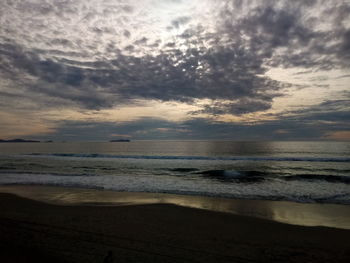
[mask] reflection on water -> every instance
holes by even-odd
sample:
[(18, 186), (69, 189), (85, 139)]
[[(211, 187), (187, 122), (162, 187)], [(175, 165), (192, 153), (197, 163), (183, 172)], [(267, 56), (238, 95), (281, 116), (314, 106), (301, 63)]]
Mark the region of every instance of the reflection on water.
[(231, 199), (196, 196), (190, 196), (155, 193), (137, 193), (123, 192), (103, 191), (88, 189), (77, 189), (53, 187), (31, 186), (0, 186), (0, 192), (11, 193), (36, 200), (54, 204), (75, 205), (127, 205), (156, 204), (160, 203), (167, 204), (173, 204), (187, 207), (203, 209), (214, 211), (225, 212), (241, 215), (257, 217), (290, 224), (309, 226), (323, 226), (350, 229), (350, 206), (330, 204), (308, 204), (278, 201), (248, 200), (237, 200)]
[(2, 143), (0, 153), (4, 155), (18, 154), (45, 153), (66, 153), (126, 155), (157, 155), (161, 156), (165, 155), (186, 156), (277, 156), (305, 156), (309, 157), (324, 156), (348, 156), (350, 151), (348, 142), (307, 142), (303, 141), (279, 142), (275, 141), (253, 142), (219, 141), (132, 141), (126, 144), (103, 142), (80, 142), (60, 143), (56, 142), (47, 144), (43, 143), (21, 143), (17, 144), (7, 143)]

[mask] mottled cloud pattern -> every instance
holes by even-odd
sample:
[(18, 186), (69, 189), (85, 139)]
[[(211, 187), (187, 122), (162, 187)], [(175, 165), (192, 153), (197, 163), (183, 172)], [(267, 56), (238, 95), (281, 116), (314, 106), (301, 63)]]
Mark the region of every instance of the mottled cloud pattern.
[[(7, 0), (0, 5), (0, 111), (0, 123), (12, 123), (7, 120), (18, 115), (37, 119), (51, 127), (50, 133), (58, 137), (63, 136), (69, 128), (79, 134), (81, 125), (95, 123), (95, 127), (105, 127), (101, 137), (108, 138), (114, 134), (131, 134), (135, 137), (160, 138), (241, 138), (246, 139), (315, 137), (324, 138), (333, 132), (348, 131), (349, 112), (350, 54), (350, 2), (346, 0), (332, 1), (311, 0), (301, 1), (203, 1), (167, 0), (163, 1), (147, 0), (142, 1), (88, 0)], [(153, 101), (159, 103), (176, 103), (194, 106), (196, 110), (188, 110), (181, 121), (168, 120), (165, 116), (156, 118), (140, 114), (126, 122), (118, 122), (118, 119), (92, 120), (91, 112), (101, 112), (132, 105), (137, 107)], [(68, 122), (66, 115), (58, 113), (63, 109), (70, 109), (85, 115)], [(285, 79), (271, 73), (275, 69), (285, 72), (298, 71)], [(316, 89), (320, 90), (314, 101), (302, 103), (299, 98), (310, 96)], [(93, 129), (85, 129), (89, 134), (80, 138), (93, 139), (93, 134), (99, 134)], [(290, 107), (283, 106), (283, 101), (288, 99), (295, 90), (297, 95), (288, 100)], [(48, 131), (33, 133), (28, 136), (46, 136)], [(317, 124), (317, 129), (309, 129), (309, 123)], [(319, 72), (328, 82), (314, 76)], [(299, 83), (302, 77), (307, 83)]]

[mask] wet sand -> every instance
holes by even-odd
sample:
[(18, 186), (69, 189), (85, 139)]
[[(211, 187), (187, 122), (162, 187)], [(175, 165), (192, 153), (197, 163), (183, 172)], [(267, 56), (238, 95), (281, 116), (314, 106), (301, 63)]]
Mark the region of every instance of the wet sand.
[(94, 206), (91, 202), (84, 205), (73, 202), (65, 205), (35, 201), (7, 193), (1, 193), (0, 198), (0, 243), (2, 254), (0, 258), (1, 262), (102, 262), (108, 251), (112, 250), (116, 262), (350, 262), (350, 230), (325, 227), (312, 227), (291, 225), (249, 216), (231, 214), (162, 203), (121, 206)]
[(300, 203), (281, 201), (256, 200), (233, 199), (225, 198), (211, 197), (154, 193), (126, 192), (119, 192), (103, 190), (74, 188), (46, 186), (10, 185), (7, 186), (0, 186), (0, 193), (12, 193), (27, 198), (52, 204), (69, 205), (98, 205), (111, 206), (130, 205), (153, 204), (172, 204), (186, 207), (202, 209), (218, 212), (232, 213), (237, 215), (250, 216), (285, 223), (306, 226), (323, 226), (337, 228), (350, 229), (350, 205), (310, 203)]

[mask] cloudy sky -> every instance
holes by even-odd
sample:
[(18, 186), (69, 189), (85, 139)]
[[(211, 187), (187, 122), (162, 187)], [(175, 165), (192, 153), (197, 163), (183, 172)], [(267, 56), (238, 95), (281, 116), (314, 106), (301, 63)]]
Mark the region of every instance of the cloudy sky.
[(222, 139), (245, 140), (303, 140), (350, 139), (350, 0), (251, 1), (234, 0), (19, 0), (1, 0), (0, 12), (0, 139), (17, 137), (62, 140), (107, 140), (115, 138), (150, 139)]

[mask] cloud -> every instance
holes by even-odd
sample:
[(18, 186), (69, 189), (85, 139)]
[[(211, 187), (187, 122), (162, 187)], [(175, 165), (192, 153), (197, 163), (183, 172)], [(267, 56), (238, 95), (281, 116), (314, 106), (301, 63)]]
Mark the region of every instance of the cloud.
[[(1, 55), (7, 63), (5, 77), (10, 79), (12, 74), (19, 78), (23, 75), (28, 75), (33, 78), (25, 87), (28, 93), (38, 93), (53, 97), (76, 102), (82, 107), (93, 109), (107, 108), (122, 103), (131, 103), (135, 99), (154, 99), (162, 101), (178, 101), (191, 103), (197, 99), (221, 100), (226, 99), (236, 101), (242, 99), (241, 105), (245, 104), (244, 108), (231, 104), (229, 112), (234, 113), (240, 113), (266, 109), (271, 105), (271, 100), (283, 85), (262, 75), (266, 70), (260, 57), (255, 54), (248, 52), (238, 43), (219, 43), (209, 48), (204, 47), (205, 42), (210, 42), (216, 39), (220, 33), (207, 34), (201, 26), (185, 28), (195, 39), (190, 38), (181, 44), (187, 47), (182, 49), (179, 42), (185, 35), (172, 41), (163, 43), (166, 48), (160, 52), (150, 52), (142, 53), (144, 48), (157, 48), (159, 41), (155, 40), (156, 45), (152, 45), (150, 37), (142, 37), (130, 42), (123, 40), (127, 45), (117, 48), (118, 40), (115, 45), (96, 35), (113, 33), (113, 28), (108, 25), (100, 26), (104, 19), (101, 14), (109, 16), (109, 10), (123, 10), (121, 17), (133, 15), (135, 8), (117, 4), (99, 5), (94, 10), (85, 11), (78, 3), (69, 2), (66, 8), (58, 2), (48, 4), (41, 9), (37, 10), (37, 3), (33, 4), (28, 3), (24, 8), (20, 3), (11, 6), (7, 5), (9, 13), (24, 12), (35, 13), (39, 12), (38, 24), (32, 28), (32, 32), (29, 36), (39, 35), (38, 41), (48, 44), (52, 51), (43, 53), (42, 49), (34, 49), (27, 43), (18, 39), (5, 40), (1, 45)], [(70, 14), (70, 20), (79, 21), (77, 9), (84, 13), (79, 15), (88, 21), (88, 27), (99, 42), (88, 39), (89, 45), (84, 44), (82, 34), (78, 40), (76, 36), (68, 39), (71, 33), (70, 28), (60, 28), (61, 32), (57, 32), (59, 36), (42, 35), (42, 24), (45, 18), (54, 19), (57, 15), (57, 11), (61, 15)], [(172, 27), (189, 26), (190, 16), (180, 16), (171, 21)], [(133, 35), (128, 27), (123, 27), (122, 23), (119, 37), (129, 39)], [(97, 50), (107, 45), (107, 50), (113, 53), (113, 57), (108, 58), (98, 54)], [(91, 52), (95, 53), (95, 58), (92, 62), (88, 62)], [(16, 19), (17, 26), (23, 25), (24, 21)], [(70, 55), (74, 51), (78, 51), (74, 57)], [(25, 41), (34, 41), (28, 36)], [(255, 103), (245, 103), (249, 99)], [(52, 26), (48, 23), (47, 30)], [(253, 105), (251, 109), (246, 106)]]
[[(117, 128), (111, 123), (98, 123), (112, 134), (127, 134), (131, 131), (150, 138), (175, 136), (183, 138), (210, 137), (209, 132), (227, 138), (238, 136), (256, 138), (256, 131), (267, 137), (289, 138), (288, 136), (304, 136), (311, 130), (318, 136), (325, 132), (342, 131), (339, 125), (332, 128), (325, 124), (322, 129), (310, 129), (306, 122), (321, 122), (344, 123), (348, 118), (347, 99), (335, 98), (331, 101), (325, 98), (323, 103), (295, 110), (286, 109), (258, 115), (273, 117), (277, 122), (266, 122), (261, 126), (255, 126), (251, 133), (245, 124), (234, 124), (216, 123), (211, 120), (221, 115), (243, 116), (247, 114), (269, 112), (278, 98), (290, 95), (291, 87), (297, 87), (296, 83), (272, 79), (266, 73), (272, 68), (296, 68), (305, 75), (318, 71), (326, 72), (325, 76), (311, 80), (313, 87), (327, 87), (336, 91), (336, 87), (323, 82), (332, 78), (331, 71), (335, 69), (344, 70), (345, 81), (350, 65), (350, 35), (349, 2), (340, 0), (332, 3), (315, 0), (311, 1), (257, 1), (222, 1), (219, 5), (210, 1), (191, 1), (187, 3), (180, 1), (97, 1), (69, 0), (25, 1), (15, 0), (3, 2), (0, 11), (1, 22), (0, 35), (0, 110), (10, 112), (18, 110), (37, 111), (63, 107), (90, 111), (121, 107), (141, 101), (178, 102), (195, 105), (201, 109), (189, 113), (187, 122), (180, 123), (183, 127), (177, 128), (175, 123), (146, 118), (133, 123), (121, 124)], [(62, 123), (61, 128), (65, 127), (84, 133), (78, 123)], [(215, 117), (208, 119), (200, 119), (205, 115)], [(61, 134), (68, 134), (68, 130), (60, 130)], [(95, 126), (90, 126), (86, 129), (93, 131)], [(100, 136), (104, 138), (109, 136), (107, 132)], [(237, 133), (229, 134), (231, 129)], [(276, 132), (268, 133), (268, 129)]]
[[(207, 118), (195, 118), (182, 121), (170, 121), (163, 118), (156, 118), (144, 117), (132, 121), (116, 122), (82, 121), (62, 121), (57, 126), (55, 131), (48, 135), (50, 138), (63, 140), (109, 140), (117, 135), (115, 134), (126, 136), (134, 140), (153, 139), (205, 140), (210, 139), (233, 140), (336, 140), (347, 139), (350, 128), (350, 110), (345, 109), (336, 113), (329, 110), (336, 105), (343, 103), (339, 101), (327, 101), (316, 106), (314, 111), (300, 113), (293, 115), (286, 112), (284, 117), (273, 120), (268, 120), (250, 123), (230, 122), (217, 121)], [(38, 138), (38, 136), (33, 136), (33, 138)], [(45, 135), (41, 137), (46, 139)]]
[[(233, 100), (250, 98), (271, 101), (283, 84), (258, 75), (265, 71), (261, 66), (261, 61), (257, 60), (252, 56), (234, 48), (228, 50), (221, 47), (202, 52), (195, 49), (183, 51), (176, 49), (159, 55), (147, 56), (141, 58), (127, 55), (119, 54), (117, 58), (109, 61), (98, 61), (87, 64), (93, 68), (83, 68), (84, 63), (77, 63), (82, 66), (67, 64), (67, 59), (41, 59), (39, 54), (32, 51), (27, 51), (12, 44), (2, 45), (2, 55), (8, 63), (8, 69), (13, 69), (6, 76), (17, 74), (19, 78), (25, 74), (36, 78), (30, 85), (26, 85), (28, 92), (39, 92), (51, 96), (76, 101), (86, 108), (107, 108), (123, 101), (129, 101), (133, 99), (155, 99), (163, 101), (185, 101), (190, 102), (196, 99), (229, 99)], [(131, 52), (135, 50), (134, 45), (129, 45), (124, 50)], [(148, 41), (144, 38), (137, 43)], [(115, 97), (115, 101), (105, 99)]]
[[(325, 4), (321, 1), (254, 1), (244, 4), (236, 4), (240, 1), (232, 1), (227, 4), (225, 9), (221, 13), (223, 29), (221, 33), (226, 34), (229, 39), (233, 39), (238, 37), (249, 50), (264, 59), (267, 65), (274, 66), (292, 67), (296, 66), (305, 68), (328, 69), (337, 67), (344, 68), (349, 67), (349, 53), (348, 51), (350, 18), (343, 13), (350, 10), (350, 4), (346, 1), (337, 1), (337, 3)], [(239, 19), (232, 19), (236, 13), (243, 14)]]
[(216, 102), (204, 105), (203, 109), (201, 110), (192, 112), (193, 115), (200, 114), (218, 115), (229, 114), (236, 115), (240, 115), (253, 112), (264, 111), (270, 108), (271, 106), (271, 101), (265, 100), (256, 100), (246, 99), (242, 99), (235, 102), (224, 103), (220, 102)]
[(180, 17), (179, 17), (171, 21), (171, 25), (175, 28), (177, 29), (181, 26), (187, 24), (191, 19), (191, 17), (186, 16), (182, 16)]
[(326, 139), (335, 140), (350, 140), (350, 131), (335, 131), (325, 134), (324, 138)]
[(346, 121), (350, 119), (350, 99), (340, 99), (338, 100), (327, 100), (322, 102), (322, 103), (305, 108), (291, 111), (287, 111), (280, 113), (283, 116), (287, 116), (291, 118), (301, 118), (305, 120), (319, 120), (342, 121)]

